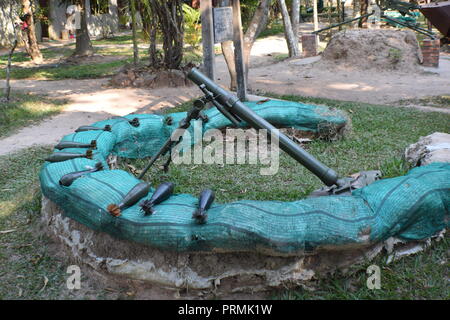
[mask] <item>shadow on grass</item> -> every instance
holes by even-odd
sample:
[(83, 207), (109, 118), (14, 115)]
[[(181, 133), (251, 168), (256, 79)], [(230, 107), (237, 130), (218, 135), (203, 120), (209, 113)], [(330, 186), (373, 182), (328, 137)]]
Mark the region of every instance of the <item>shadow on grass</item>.
[[(28, 95), (12, 92), (10, 102), (0, 102), (0, 138), (12, 134), (16, 129), (33, 124), (48, 117), (52, 116), (60, 112), (67, 101), (63, 100), (51, 100), (45, 97), (33, 95)], [(4, 94), (0, 93), (0, 101), (4, 98)]]

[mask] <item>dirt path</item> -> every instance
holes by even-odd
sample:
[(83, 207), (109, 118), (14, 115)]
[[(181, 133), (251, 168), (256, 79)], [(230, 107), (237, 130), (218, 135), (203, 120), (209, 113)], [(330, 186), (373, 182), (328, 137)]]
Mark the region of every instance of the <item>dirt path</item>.
[[(348, 72), (316, 68), (315, 63), (320, 57), (286, 60), (279, 63), (277, 56), (288, 53), (287, 46), (282, 36), (273, 36), (257, 41), (252, 51), (250, 78), (250, 85), (253, 93), (262, 95), (266, 92), (310, 96), (341, 100), (393, 105), (401, 99), (415, 99), (427, 96), (450, 94), (450, 55), (442, 54), (439, 69), (427, 69), (417, 74), (377, 72)], [(125, 115), (131, 113), (154, 112), (161, 108), (173, 106), (191, 99), (201, 93), (196, 87), (184, 88), (166, 88), (149, 90), (132, 88), (114, 89), (106, 86), (107, 79), (90, 79), (84, 80), (40, 81), (32, 80), (11, 81), (14, 89), (39, 94), (46, 94), (52, 97), (69, 99), (70, 103), (62, 113), (36, 125), (24, 128), (11, 136), (0, 140), (0, 155), (6, 154), (37, 144), (56, 144), (62, 136), (70, 133), (79, 126), (89, 124), (116, 115)], [(218, 73), (216, 81), (225, 86), (229, 85), (229, 76), (223, 56), (216, 59)], [(412, 107), (427, 111), (450, 113), (450, 109), (411, 105)], [(4, 80), (0, 80), (0, 87), (4, 87)]]
[[(315, 67), (315, 63), (319, 60), (320, 56), (307, 59), (295, 59), (252, 69), (250, 73), (250, 85), (254, 93), (262, 95), (266, 92), (288, 95), (299, 95), (326, 98), (338, 100), (363, 102), (377, 104), (384, 104), (391, 105), (400, 100), (407, 99), (422, 98), (428, 96), (450, 94), (450, 55), (443, 55), (440, 60), (440, 65), (439, 69), (424, 68), (422, 73), (366, 72), (357, 71), (349, 72), (323, 69)], [(219, 68), (220, 83), (227, 84), (229, 78), (224, 68)], [(448, 109), (432, 108), (429, 111), (450, 112)]]

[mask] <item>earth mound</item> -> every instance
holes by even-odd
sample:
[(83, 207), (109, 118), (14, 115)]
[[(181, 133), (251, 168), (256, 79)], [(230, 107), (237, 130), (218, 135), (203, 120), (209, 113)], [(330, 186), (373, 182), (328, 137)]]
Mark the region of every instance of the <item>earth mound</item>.
[(407, 72), (414, 72), (419, 70), (419, 66), (422, 61), (422, 53), (415, 35), (413, 31), (409, 30), (365, 29), (347, 30), (340, 32), (333, 36), (323, 53), (321, 61), (317, 64), (333, 68), (350, 71), (365, 70), (387, 71), (396, 70)]
[(146, 88), (175, 87), (188, 87), (194, 84), (186, 78), (186, 73), (192, 66), (189, 65), (178, 70), (174, 69), (162, 70), (158, 70), (148, 66), (141, 66), (135, 67), (129, 63), (123, 67), (119, 72), (110, 79), (109, 84), (113, 87), (131, 87)]

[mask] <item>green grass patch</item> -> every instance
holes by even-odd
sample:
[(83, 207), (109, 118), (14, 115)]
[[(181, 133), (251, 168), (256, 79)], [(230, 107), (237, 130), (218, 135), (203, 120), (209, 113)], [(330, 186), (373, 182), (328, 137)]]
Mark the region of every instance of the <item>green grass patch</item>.
[[(0, 277), (2, 285), (0, 287), (0, 300), (11, 299), (51, 299), (60, 296), (62, 286), (65, 282), (65, 272), (61, 263), (49, 254), (48, 248), (49, 242), (37, 229), (39, 217), (41, 195), (38, 179), (38, 174), (44, 158), (51, 150), (46, 148), (32, 148), (16, 154), (0, 157), (0, 231), (12, 231), (8, 233), (0, 234)], [(45, 277), (49, 281), (44, 289)]]
[[(77, 79), (100, 78), (110, 76), (116, 73), (117, 69), (132, 61), (131, 59), (124, 59), (109, 62), (93, 64), (86, 64), (70, 66), (21, 68), (13, 68), (11, 71), (11, 79), (23, 79), (46, 80)], [(4, 78), (6, 74), (5, 70), (0, 70), (0, 77)]]
[[(105, 56), (128, 56), (132, 57), (133, 55), (133, 49), (130, 45), (130, 47), (100, 47), (100, 46), (94, 48), (96, 54), (104, 55)], [(138, 51), (140, 59), (141, 58), (145, 58), (148, 54), (148, 50), (139, 48)]]
[[(73, 53), (73, 49), (63, 48), (65, 47), (56, 47), (54, 48), (50, 48), (42, 49), (41, 52), (44, 59), (64, 58), (69, 56)], [(24, 52), (15, 52), (11, 58), (12, 64), (17, 63), (26, 62), (31, 60), (28, 54)], [(8, 55), (2, 55), (0, 58), (0, 66), (6, 66), (8, 61)]]
[[(348, 274), (339, 273), (333, 276), (308, 283), (308, 287), (295, 290), (284, 290), (273, 295), (274, 299), (307, 300), (311, 299), (318, 300), (363, 299), (377, 299), (400, 300), (408, 299), (419, 300), (433, 300), (437, 299), (448, 300), (450, 296), (450, 290), (448, 284), (448, 268), (449, 236), (434, 244), (422, 253), (407, 257), (388, 264), (386, 255), (380, 255), (372, 261), (360, 266), (355, 266), (350, 269)], [(365, 272), (370, 265), (376, 265), (380, 267), (380, 289), (368, 289), (367, 280), (370, 275)]]
[(289, 56), (288, 54), (274, 54), (273, 58), (274, 58), (275, 61), (280, 62), (290, 57)]
[(450, 108), (450, 93), (445, 95), (431, 96), (418, 99), (404, 99), (399, 101), (398, 104), (401, 105), (414, 105), (425, 106), (441, 108)]
[(56, 100), (47, 98), (42, 96), (21, 94), (12, 92), (10, 102), (1, 102), (4, 97), (3, 93), (0, 94), (0, 138), (9, 135), (19, 128), (33, 124), (48, 117), (52, 116), (60, 112), (66, 103), (66, 100)]
[[(132, 289), (129, 285), (105, 283), (100, 280), (91, 277), (87, 267), (80, 265), (81, 271), (81, 290), (69, 290), (66, 285), (66, 281), (71, 274), (67, 274), (67, 267), (77, 263), (56, 255), (61, 251), (52, 240), (45, 235), (42, 228), (45, 228), (40, 220), (41, 200), (42, 196), (39, 181), (39, 174), (45, 159), (52, 149), (47, 147), (33, 147), (16, 153), (0, 157), (0, 300), (16, 300), (91, 299), (130, 299), (128, 294)], [(114, 292), (110, 290), (110, 285), (114, 285)]]
[(271, 23), (259, 34), (258, 39), (267, 37), (284, 33), (284, 27), (282, 23), (280, 22), (274, 22), (272, 23)]

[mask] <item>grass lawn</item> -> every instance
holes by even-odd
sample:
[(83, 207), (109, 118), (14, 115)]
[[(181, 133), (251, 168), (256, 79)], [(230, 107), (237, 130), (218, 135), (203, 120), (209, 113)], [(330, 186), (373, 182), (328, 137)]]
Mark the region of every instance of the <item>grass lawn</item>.
[[(86, 79), (107, 77), (116, 74), (118, 69), (125, 65), (133, 61), (133, 50), (131, 46), (128, 47), (94, 47), (95, 53), (106, 58), (116, 56), (118, 60), (103, 62), (99, 58), (99, 62), (89, 64), (71, 65), (57, 65), (57, 62), (52, 61), (49, 65), (45, 65), (32, 67), (22, 67), (14, 66), (14, 63), (18, 63), (30, 60), (28, 56), (21, 52), (14, 54), (13, 59), (13, 66), (11, 70), (11, 79), (55, 80), (68, 79)], [(69, 49), (54, 48), (52, 49), (46, 49), (42, 50), (45, 59), (58, 58), (66, 58), (74, 51)], [(183, 63), (193, 62), (194, 63), (201, 63), (201, 55), (193, 51), (186, 50), (183, 59)], [(0, 78), (6, 78), (6, 72), (7, 56), (0, 56)], [(145, 49), (139, 49), (139, 57), (142, 62), (148, 61), (148, 51)], [(117, 57), (118, 56), (123, 56), (123, 58)]]
[(3, 137), (12, 133), (17, 129), (34, 123), (43, 119), (59, 113), (67, 101), (50, 99), (42, 96), (20, 94), (12, 91), (11, 95), (11, 99), (9, 103), (1, 102), (4, 96), (3, 93), (0, 93), (0, 137)]
[(275, 35), (282, 34), (284, 33), (284, 27), (282, 22), (280, 21), (270, 23), (258, 36), (258, 40), (259, 39)]
[[(44, 156), (50, 152), (50, 148), (33, 148), (12, 156), (0, 156), (0, 280), (2, 284), (0, 288), (0, 300), (9, 299), (48, 299), (60, 297), (60, 288), (64, 280), (65, 272), (62, 268), (62, 264), (48, 254), (48, 240), (37, 232), (40, 207), (40, 188), (38, 182), (38, 175)], [(48, 281), (45, 289), (41, 291), (44, 286), (47, 277)]]
[[(43, 56), (44, 60), (48, 59), (68, 57), (74, 50), (64, 47), (53, 47), (55, 48), (50, 48), (40, 49)], [(15, 52), (12, 57), (12, 64), (17, 63), (31, 61), (31, 60), (28, 54), (24, 52)], [(8, 60), (8, 55), (2, 55), (0, 58), (0, 67), (6, 67)]]
[[(40, 191), (38, 183), (38, 173), (45, 157), (51, 150), (44, 148), (32, 148), (16, 154), (0, 157), (0, 282), (0, 299), (51, 299), (68, 297), (64, 287), (66, 279), (65, 270), (69, 263), (53, 258), (48, 249), (51, 243), (37, 231), (40, 206)], [(290, 96), (281, 98), (314, 103), (325, 104), (346, 110), (352, 118), (353, 131), (343, 141), (331, 142), (315, 141), (307, 146), (308, 151), (343, 175), (366, 169), (381, 169), (387, 177), (404, 174), (408, 169), (401, 157), (406, 146), (435, 131), (450, 132), (450, 115), (438, 113), (427, 113), (405, 108), (394, 108), (358, 103)], [(373, 263), (381, 267), (381, 290), (368, 290), (366, 286), (367, 276), (365, 272), (367, 265), (355, 266), (352, 275), (343, 276), (339, 274), (332, 278), (312, 282), (309, 289), (284, 290), (271, 293), (274, 299), (449, 299), (448, 276), (448, 237), (443, 241), (433, 244), (432, 249), (387, 265), (385, 256), (379, 256)], [(320, 181), (287, 156), (280, 154), (280, 168), (277, 176), (259, 176), (259, 166), (237, 165), (226, 165), (222, 167), (213, 165), (172, 165), (167, 175), (155, 167), (146, 176), (153, 186), (168, 180), (176, 183), (175, 193), (199, 193), (203, 188), (210, 187), (216, 191), (216, 201), (221, 202), (242, 199), (273, 200), (292, 200), (301, 198), (314, 189), (321, 186)], [(127, 161), (138, 168), (143, 168), (146, 161)], [(169, 111), (180, 111), (190, 108), (187, 103)], [(49, 281), (44, 289), (45, 276)]]
[[(274, 293), (272, 299), (292, 299), (299, 300), (312, 299), (316, 300), (359, 299), (382, 299), (395, 300), (412, 299), (416, 300), (431, 299), (448, 300), (450, 296), (448, 273), (449, 238), (447, 235), (443, 240), (436, 242), (424, 252), (398, 260), (389, 264), (386, 263), (387, 255), (380, 255), (372, 261), (362, 265), (353, 267), (350, 276), (339, 273), (327, 279), (318, 280), (310, 283), (308, 288), (302, 288), (294, 290), (285, 290)], [(368, 275), (365, 270), (371, 265), (376, 265), (380, 267), (381, 283), (381, 289), (367, 289), (367, 281)]]
[[(93, 64), (75, 65), (74, 66), (50, 67), (16, 68), (12, 68), (11, 73), (11, 79), (23, 79), (46, 80), (76, 79), (99, 78), (114, 75), (120, 67), (132, 61), (129, 57), (128, 59), (118, 60), (109, 62)], [(5, 71), (3, 68), (0, 72), (0, 77), (5, 77)]]
[(414, 105), (425, 106), (441, 108), (450, 108), (450, 92), (449, 94), (436, 96), (429, 96), (424, 98), (418, 99), (404, 99), (399, 101), (398, 104), (401, 105)]

